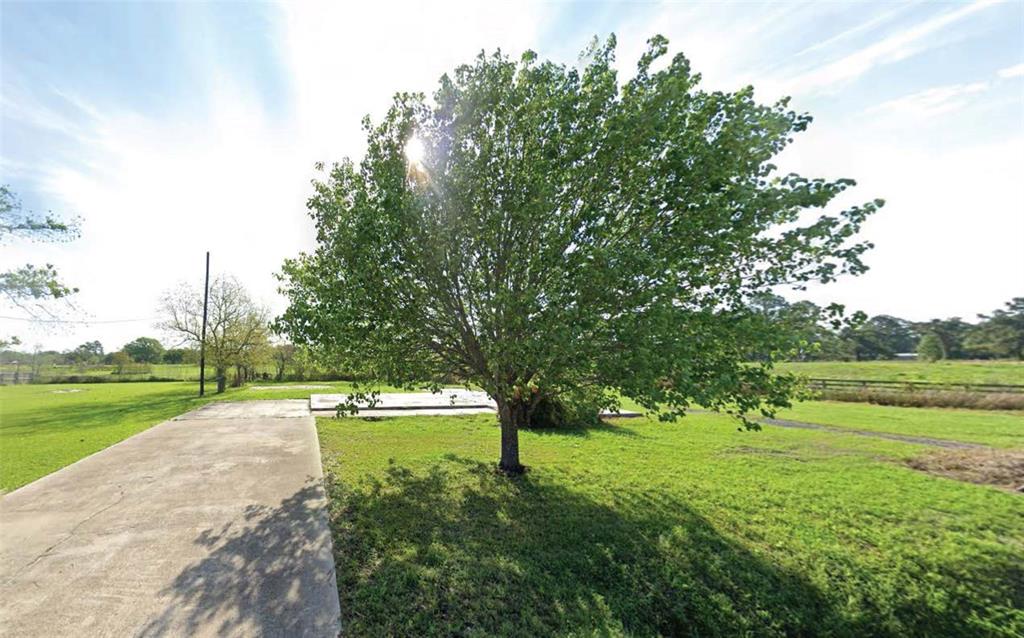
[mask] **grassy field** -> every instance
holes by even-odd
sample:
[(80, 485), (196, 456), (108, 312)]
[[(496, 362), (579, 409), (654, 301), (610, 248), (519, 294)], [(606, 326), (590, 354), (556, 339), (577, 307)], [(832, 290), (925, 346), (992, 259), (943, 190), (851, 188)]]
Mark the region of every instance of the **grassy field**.
[[(347, 393), (352, 386), (345, 382), (308, 382), (304, 383), (258, 383), (242, 388), (231, 388), (222, 396), (210, 394), (204, 401), (195, 397), (195, 383), (152, 383), (0, 386), (0, 489), (9, 491), (169, 418), (195, 408), (210, 400), (306, 399), (310, 393)], [(1024, 413), (906, 408), (828, 402), (806, 402), (778, 414), (782, 418), (856, 429), (949, 439), (1006, 448), (1024, 448)]]
[(126, 383), (120, 384), (47, 385), (9, 386), (0, 387), (0, 489), (10, 490), (56, 470), (85, 456), (109, 446), (166, 419), (198, 406), (194, 384), (176, 383)]
[(864, 403), (847, 403), (820, 401), (797, 403), (793, 408), (778, 412), (778, 418), (863, 430), (954, 440), (1003, 448), (1024, 448), (1024, 413), (1018, 412), (878, 406)]
[[(499, 436), (492, 416), (317, 421), (329, 483), (344, 625), (352, 635), (1016, 635), (1024, 630), (1024, 497), (1009, 492), (926, 474), (907, 465), (936, 452), (924, 446), (837, 433), (766, 427), (762, 432), (740, 432), (724, 416), (696, 414), (672, 425), (641, 417), (587, 430), (522, 433), (522, 454), (531, 472), (511, 481), (493, 474)], [(346, 383), (258, 384), (199, 400), (193, 383), (135, 383), (0, 387), (0, 487), (10, 490), (209, 400), (305, 398), (312, 392), (346, 392)], [(781, 417), (839, 426), (967, 441), (1024, 451), (1024, 414), (821, 403), (800, 404)]]
[[(930, 363), (913, 361), (856, 361), (786, 362), (778, 364), (780, 370), (791, 372), (814, 378), (879, 380), (888, 381), (918, 381), (940, 383), (993, 383), (1024, 384), (1024, 362), (1006, 360), (994, 361), (967, 361), (955, 360)], [(44, 379), (56, 376), (65, 377), (72, 375), (128, 380), (153, 376), (160, 378), (193, 381), (198, 379), (199, 367), (193, 364), (152, 364), (144, 371), (136, 374), (114, 375), (114, 366), (93, 366), (83, 367), (66, 365), (45, 367), (39, 371)], [(8, 363), (0, 363), (0, 371), (12, 376), (16, 367)], [(273, 366), (262, 366), (258, 371), (272, 376), (275, 371)], [(22, 373), (29, 373), (32, 367), (26, 364), (19, 367)], [(207, 369), (207, 378), (213, 378), (213, 369)]]
[[(115, 381), (154, 377), (186, 381), (197, 381), (199, 377), (199, 364), (133, 364), (122, 374), (115, 374), (117, 368), (112, 365), (91, 365), (87, 366), (65, 365), (46, 365), (39, 369), (39, 377), (46, 380), (56, 377), (64, 378), (69, 376), (109, 378)], [(0, 371), (11, 376), (17, 368), (23, 374), (32, 373), (32, 366), (28, 364), (16, 366), (9, 363), (2, 363), (0, 367)], [(266, 373), (272, 377), (277, 370), (271, 364), (257, 367), (256, 373), (261, 374)], [(214, 378), (215, 370), (207, 365), (206, 375), (208, 379)]]
[(723, 416), (695, 415), (673, 425), (638, 418), (591, 430), (521, 434), (522, 458), (532, 469), (514, 481), (494, 474), (499, 436), (492, 417), (398, 418), (379, 421), (320, 419), (318, 425), (326, 470), (334, 476), (329, 485), (344, 627), (352, 635), (653, 635), (1019, 636), (1024, 630), (1024, 497), (1007, 492), (933, 476), (906, 467), (905, 460), (928, 451), (922, 446), (825, 432), (768, 428), (760, 432), (739, 432)]
[(791, 362), (778, 364), (779, 369), (813, 378), (848, 379), (891, 381), (914, 381), (940, 383), (979, 383), (1024, 384), (1024, 362), (1018, 361), (955, 361), (924, 362), (912, 361), (878, 361), (848, 362), (829, 361), (813, 362)]
[[(307, 399), (311, 392), (338, 393), (349, 392), (351, 385), (344, 382), (324, 382), (269, 384), (255, 384), (241, 388), (229, 388), (224, 395), (208, 394), (205, 399), (197, 399), (197, 383), (141, 383), (38, 385), (0, 386), (0, 490), (9, 491), (172, 417), (200, 406), (207, 401), (227, 400), (292, 399)], [(317, 385), (323, 388), (311, 390), (298, 385)]]

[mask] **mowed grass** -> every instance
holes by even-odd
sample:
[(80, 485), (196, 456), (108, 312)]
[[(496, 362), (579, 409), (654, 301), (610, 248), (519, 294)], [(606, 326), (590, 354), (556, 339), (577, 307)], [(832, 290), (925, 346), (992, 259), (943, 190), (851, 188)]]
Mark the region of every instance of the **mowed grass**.
[(851, 362), (830, 361), (808, 362), (787, 362), (776, 364), (779, 370), (798, 374), (812, 378), (849, 379), (889, 381), (912, 381), (938, 383), (1009, 384), (1024, 384), (1024, 362), (1008, 360), (992, 361), (957, 360), (932, 362), (914, 361), (873, 361)]
[(990, 411), (955, 409), (895, 407), (866, 404), (819, 401), (795, 403), (792, 408), (778, 411), (778, 418), (874, 432), (882, 432), (974, 443), (1003, 448), (1024, 448), (1024, 413), (1013, 411)]
[[(499, 436), (492, 417), (318, 420), (326, 470), (337, 476), (330, 484), (340, 589), (350, 635), (809, 635), (1015, 635), (1024, 631), (1024, 497), (925, 474), (904, 466), (904, 461), (930, 451), (922, 446), (835, 433), (768, 428), (760, 432), (737, 432), (731, 420), (699, 413), (672, 425), (645, 419), (620, 420), (615, 427), (522, 434), (523, 459), (532, 469), (526, 477), (510, 480), (493, 474)], [(13, 489), (175, 415), (200, 406), (193, 382), (0, 387), (0, 486)], [(883, 422), (885, 431), (977, 441), (1019, 448), (1019, 415), (813, 403), (798, 406), (800, 419), (866, 429)], [(293, 382), (268, 389), (240, 388), (205, 400), (305, 398), (312, 392), (347, 392), (348, 383), (322, 383), (330, 389), (296, 388)]]
[(1024, 632), (1024, 498), (1015, 494), (920, 473), (903, 465), (905, 459), (928, 451), (921, 446), (825, 432), (768, 428), (760, 432), (738, 432), (730, 420), (716, 415), (692, 415), (673, 425), (646, 419), (619, 420), (614, 426), (559, 432), (522, 432), (521, 450), (530, 472), (513, 480), (493, 472), (500, 437), (492, 416), (414, 417), (379, 420), (319, 419), (318, 427), (328, 481), (343, 624), (348, 635), (666, 636), (815, 635), (856, 636), (1017, 636)]
[[(170, 418), (201, 406), (206, 402), (275, 399), (307, 399), (311, 393), (348, 393), (352, 386), (345, 382), (323, 382), (257, 383), (241, 388), (228, 388), (223, 395), (216, 395), (214, 383), (207, 386), (207, 396), (203, 399), (197, 398), (198, 384), (194, 382), (139, 382), (135, 383), (56, 384), (0, 386), (0, 491), (10, 491)], [(302, 387), (310, 385), (324, 386), (317, 389)], [(379, 388), (383, 391), (398, 391), (392, 388)]]
[(194, 383), (112, 383), (107, 384), (24, 385), (0, 387), (0, 490), (9, 491), (107, 447), (162, 421), (199, 406)]

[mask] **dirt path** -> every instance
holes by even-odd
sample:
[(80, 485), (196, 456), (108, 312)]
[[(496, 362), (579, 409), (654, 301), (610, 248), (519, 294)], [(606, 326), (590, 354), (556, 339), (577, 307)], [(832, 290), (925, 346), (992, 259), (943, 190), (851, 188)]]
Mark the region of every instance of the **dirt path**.
[(952, 449), (987, 449), (989, 446), (952, 440), (934, 438), (846, 428), (791, 420), (762, 418), (759, 423), (789, 428), (820, 430), (838, 433), (885, 439)]

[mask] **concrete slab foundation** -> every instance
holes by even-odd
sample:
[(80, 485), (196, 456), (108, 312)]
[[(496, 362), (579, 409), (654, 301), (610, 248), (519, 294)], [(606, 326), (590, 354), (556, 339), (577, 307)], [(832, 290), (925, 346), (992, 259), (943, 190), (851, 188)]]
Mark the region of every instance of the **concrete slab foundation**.
[[(497, 410), (494, 401), (484, 392), (459, 389), (444, 389), (438, 393), (422, 392), (400, 393), (381, 393), (372, 407), (366, 402), (361, 403), (369, 409), (379, 411), (394, 410), (427, 409), (442, 410), (461, 408), (486, 408)], [(334, 411), (337, 405), (347, 400), (347, 394), (311, 394), (309, 401), (310, 409), (315, 411), (326, 410)]]
[[(364, 402), (355, 416), (365, 418), (408, 416), (426, 416), (497, 413), (496, 403), (484, 392), (455, 389), (445, 389), (438, 393), (421, 392), (415, 393), (383, 393), (378, 396), (376, 404), (370, 407)], [(315, 416), (324, 417), (335, 416), (337, 406), (347, 401), (347, 394), (311, 394), (308, 405)], [(603, 418), (624, 418), (641, 416), (640, 412), (622, 411), (617, 413), (605, 412), (599, 415)]]

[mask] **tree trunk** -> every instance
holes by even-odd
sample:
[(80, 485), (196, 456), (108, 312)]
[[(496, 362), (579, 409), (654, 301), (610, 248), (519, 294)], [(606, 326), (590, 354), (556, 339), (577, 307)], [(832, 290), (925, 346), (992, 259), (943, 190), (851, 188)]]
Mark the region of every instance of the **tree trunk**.
[(226, 368), (216, 368), (217, 394), (225, 392), (226, 382)]
[(520, 427), (524, 425), (527, 414), (527, 406), (519, 401), (498, 399), (501, 436), (501, 456), (498, 469), (510, 475), (517, 475), (525, 472), (525, 467), (520, 463), (519, 454), (518, 432)]

